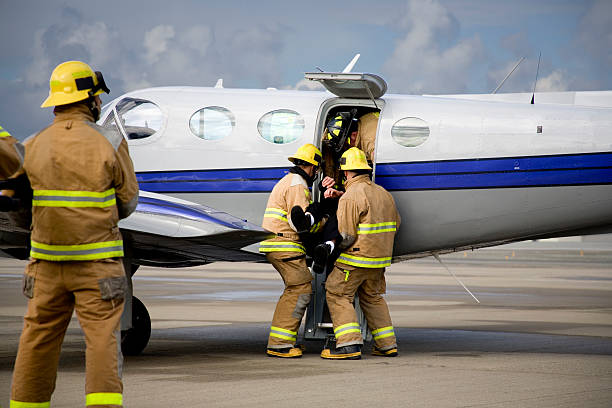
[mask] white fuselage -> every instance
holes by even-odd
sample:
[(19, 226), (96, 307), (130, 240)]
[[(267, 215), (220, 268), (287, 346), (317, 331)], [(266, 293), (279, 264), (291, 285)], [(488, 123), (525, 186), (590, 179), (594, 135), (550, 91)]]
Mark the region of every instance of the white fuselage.
[[(404, 256), (488, 245), (533, 237), (554, 235), (612, 225), (612, 109), (566, 105), (506, 103), (417, 96), (386, 95), (375, 102), (380, 110), (375, 157), (375, 181), (392, 192), (403, 220), (396, 242), (395, 255)], [(147, 89), (126, 94), (109, 104), (100, 123), (105, 122), (115, 105), (125, 98), (135, 98), (153, 103), (159, 108), (161, 121), (155, 133), (145, 138), (130, 140), (129, 146), (142, 189), (175, 196), (217, 208), (260, 225), (270, 189), (290, 164), (286, 158), (305, 142), (320, 145), (327, 112), (340, 106), (376, 107), (371, 100), (337, 98), (325, 92), (169, 87)], [(304, 128), (297, 140), (285, 144), (273, 143), (262, 138), (258, 126), (263, 115), (277, 109), (298, 112)], [(203, 140), (190, 131), (190, 117), (204, 107), (221, 107), (231, 112), (236, 120), (230, 134), (217, 140)], [(423, 143), (413, 147), (401, 146), (392, 136), (392, 128), (403, 118), (417, 118), (427, 125), (429, 135)]]

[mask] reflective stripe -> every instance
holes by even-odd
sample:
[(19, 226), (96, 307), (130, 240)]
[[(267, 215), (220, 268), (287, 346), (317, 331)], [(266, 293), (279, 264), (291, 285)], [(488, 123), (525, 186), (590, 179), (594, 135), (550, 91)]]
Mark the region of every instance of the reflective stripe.
[(34, 258), (52, 261), (80, 261), (109, 258), (114, 257), (124, 257), (123, 240), (102, 242), (89, 244), (73, 245), (52, 245), (44, 244), (31, 240), (31, 249), (30, 256)]
[(385, 327), (375, 330), (373, 330), (372, 333), (373, 337), (375, 340), (393, 336), (395, 336), (394, 330), (392, 326), (387, 326), (389, 327)]
[(10, 400), (10, 408), (49, 408), (50, 406), (50, 401), (46, 402), (25, 402)]
[(280, 338), (286, 340), (295, 341), (297, 338), (297, 332), (273, 326), (271, 326), (270, 336)]
[(358, 224), (358, 234), (371, 234), (389, 232), (393, 232), (397, 231), (397, 222), (381, 222), (383, 223), (369, 224)]
[(260, 243), (259, 252), (296, 252), (305, 253), (305, 249), (303, 245), (294, 242), (286, 241), (264, 241)]
[(115, 189), (112, 188), (103, 192), (77, 191), (51, 190), (34, 190), (32, 206), (58, 207), (97, 207), (102, 208), (116, 205), (115, 193)]
[(337, 261), (345, 264), (359, 267), (372, 268), (378, 268), (390, 266), (391, 264), (392, 257), (373, 258), (361, 257), (350, 255), (343, 252), (339, 257)]
[(287, 216), (287, 212), (281, 209), (275, 208), (266, 208), (264, 215), (264, 218), (274, 218), (278, 219), (282, 221), (288, 222)]
[(312, 226), (309, 231), (311, 233), (315, 233), (319, 231), (321, 227), (321, 220), (313, 225)]
[(361, 333), (361, 330), (359, 328), (359, 324), (354, 322), (350, 323), (349, 323), (339, 326), (333, 330), (336, 338), (337, 339), (341, 336), (351, 333)]
[(91, 393), (86, 395), (86, 406), (95, 405), (115, 405), (122, 406), (123, 402), (122, 393)]

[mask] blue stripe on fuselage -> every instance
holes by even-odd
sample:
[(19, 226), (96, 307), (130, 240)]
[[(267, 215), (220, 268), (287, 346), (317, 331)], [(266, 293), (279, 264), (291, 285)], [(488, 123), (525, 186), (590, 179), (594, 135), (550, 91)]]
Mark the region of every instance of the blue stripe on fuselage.
[[(470, 159), (420, 162), (386, 163), (378, 163), (376, 167), (376, 182), (390, 191), (417, 190), (533, 187), (574, 185), (612, 184), (612, 152), (565, 155)], [(141, 190), (164, 193), (215, 193), (226, 192), (237, 193), (270, 192), (278, 180), (288, 172), (286, 168), (245, 169), (149, 172), (142, 172), (137, 174)]]

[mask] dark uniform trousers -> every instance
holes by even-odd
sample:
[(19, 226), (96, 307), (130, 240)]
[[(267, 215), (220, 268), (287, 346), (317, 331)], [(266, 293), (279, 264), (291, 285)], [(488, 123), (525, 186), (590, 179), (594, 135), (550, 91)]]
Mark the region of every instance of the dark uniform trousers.
[(85, 335), (86, 347), (86, 403), (88, 407), (113, 407), (122, 406), (122, 360), (119, 323), (123, 308), (126, 279), (122, 263), (116, 259), (103, 259), (94, 261), (74, 261), (56, 262), (40, 260), (32, 260), (27, 267), (24, 279), (24, 293), (29, 300), (14, 371), (11, 402), (18, 406), (31, 406), (27, 403), (48, 403), (55, 387), (57, 369), (61, 345), (74, 309)]
[(380, 350), (387, 350), (397, 346), (388, 307), (382, 295), (386, 293), (386, 284), (384, 274), (386, 268), (363, 268), (345, 265), (341, 265), (342, 270), (337, 263), (326, 282), (326, 297), (329, 310), (334, 326), (337, 347), (341, 347), (356, 344), (364, 344), (357, 322), (357, 317), (353, 304), (355, 293), (358, 293), (360, 306), (372, 331), (376, 345)]

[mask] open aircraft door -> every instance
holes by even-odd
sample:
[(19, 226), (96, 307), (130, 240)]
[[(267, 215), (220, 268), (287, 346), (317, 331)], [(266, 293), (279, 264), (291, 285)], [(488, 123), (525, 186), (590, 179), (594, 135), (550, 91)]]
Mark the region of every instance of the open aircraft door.
[[(305, 73), (305, 79), (318, 81), (330, 92), (338, 97), (330, 99), (324, 102), (319, 113), (319, 133), (322, 137), (326, 123), (335, 112), (344, 111), (355, 109), (359, 112), (358, 117), (370, 112), (381, 112), (384, 106), (384, 100), (376, 100), (384, 96), (388, 86), (382, 77), (373, 74), (342, 72), (338, 73), (322, 72)], [(331, 271), (321, 274), (314, 274), (313, 284), (313, 295), (307, 311), (304, 333), (304, 340), (323, 340), (330, 341), (334, 339), (331, 321), (325, 300), (325, 284), (326, 276)], [(359, 306), (358, 296), (355, 296), (355, 308), (360, 326), (362, 337), (367, 341), (371, 340), (371, 334), (368, 329), (366, 320)], [(378, 129), (372, 129), (375, 133)]]
[[(348, 110), (352, 108), (357, 108), (359, 117), (368, 112), (376, 111), (380, 113), (384, 107), (385, 101), (380, 99), (387, 91), (387, 83), (383, 78), (377, 75), (368, 73), (336, 72), (308, 72), (303, 76), (307, 79), (320, 82), (326, 89), (337, 97), (326, 101), (322, 106), (319, 114), (320, 128), (319, 134), (323, 135), (324, 128), (331, 112), (343, 110)], [(375, 154), (373, 154), (372, 161), (375, 166)], [(374, 166), (373, 179), (375, 178), (375, 168)], [(376, 132), (378, 129), (372, 129)]]
[(377, 99), (383, 96), (387, 89), (387, 85), (383, 78), (375, 74), (363, 73), (338, 73), (316, 72), (305, 73), (305, 79), (314, 80), (320, 82), (327, 90), (336, 95), (343, 98)]

